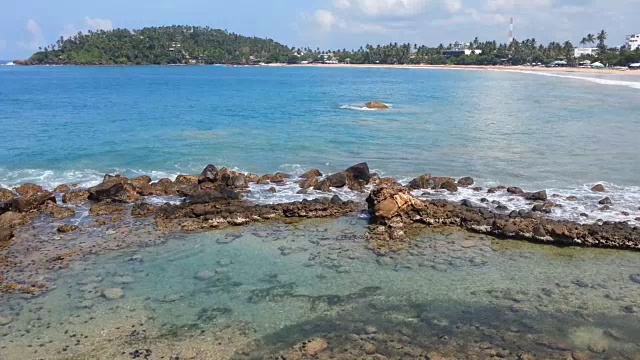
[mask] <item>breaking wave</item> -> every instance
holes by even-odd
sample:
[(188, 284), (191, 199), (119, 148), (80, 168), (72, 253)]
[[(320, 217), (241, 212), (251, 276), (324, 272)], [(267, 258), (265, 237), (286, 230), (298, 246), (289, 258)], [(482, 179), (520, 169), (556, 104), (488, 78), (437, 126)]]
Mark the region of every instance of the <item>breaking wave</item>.
[(603, 85), (616, 86), (620, 86), (627, 87), (635, 89), (640, 89), (640, 82), (617, 80), (605, 79), (583, 76), (567, 75), (537, 71), (515, 70), (498, 70), (501, 71), (514, 72), (528, 74), (538, 75), (550, 77), (554, 77), (572, 79), (587, 81)]

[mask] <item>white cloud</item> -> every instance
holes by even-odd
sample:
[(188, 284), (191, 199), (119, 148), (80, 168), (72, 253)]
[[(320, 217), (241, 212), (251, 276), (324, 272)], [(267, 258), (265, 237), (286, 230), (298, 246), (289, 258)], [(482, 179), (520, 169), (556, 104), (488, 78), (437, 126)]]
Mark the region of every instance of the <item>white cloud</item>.
[(20, 41), (17, 43), (19, 47), (21, 47), (25, 49), (34, 51), (45, 44), (45, 41), (43, 33), (40, 27), (35, 20), (29, 19), (25, 27), (28, 34), (28, 41)]
[(113, 30), (113, 25), (111, 20), (107, 19), (93, 18), (87, 16), (84, 18), (85, 24), (89, 30), (102, 30), (109, 31)]
[(486, 7), (487, 11), (492, 12), (508, 10), (521, 9), (531, 9), (529, 10), (547, 8), (552, 6), (552, 0), (487, 0)]
[(334, 4), (337, 8), (342, 9), (354, 8), (364, 15), (370, 17), (400, 17), (413, 16), (418, 14), (424, 10), (429, 2), (429, 0), (335, 0)]
[(333, 2), (333, 6), (338, 9), (347, 9), (351, 7), (351, 1), (349, 0), (334, 0)]
[(314, 12), (312, 16), (312, 21), (315, 26), (322, 32), (330, 32), (338, 22), (338, 20), (332, 12), (327, 10), (320, 9)]
[(443, 0), (443, 7), (448, 11), (452, 13), (458, 12), (462, 9), (463, 3), (462, 5), (462, 0)]

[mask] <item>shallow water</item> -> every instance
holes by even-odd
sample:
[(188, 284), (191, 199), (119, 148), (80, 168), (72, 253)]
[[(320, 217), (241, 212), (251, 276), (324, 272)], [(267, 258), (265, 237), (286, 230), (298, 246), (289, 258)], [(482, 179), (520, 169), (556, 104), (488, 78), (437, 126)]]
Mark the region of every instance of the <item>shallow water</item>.
[[(313, 337), (328, 337), (331, 351), (338, 351), (343, 341), (349, 349), (352, 334), (365, 334), (365, 327), (377, 327), (380, 336), (389, 334), (412, 339), (404, 348), (438, 349), (455, 340), (459, 351), (469, 351), (486, 342), (515, 356), (520, 351), (548, 358), (570, 351), (591, 351), (600, 346), (611, 359), (640, 353), (640, 285), (629, 278), (638, 271), (640, 254), (607, 250), (546, 247), (493, 239), (450, 230), (422, 233), (411, 250), (388, 257), (378, 257), (368, 250), (363, 239), (365, 220), (349, 217), (336, 220), (306, 222), (290, 225), (261, 225), (217, 232), (176, 236), (159, 246), (108, 253), (84, 259), (54, 274), (57, 288), (31, 301), (5, 295), (0, 313), (13, 321), (0, 329), (3, 351), (9, 359), (48, 358), (71, 356), (108, 358), (117, 355), (127, 359), (143, 342), (153, 350), (167, 339), (183, 341), (169, 350), (178, 352), (190, 349), (205, 354), (196, 336), (214, 336), (228, 327), (241, 327), (235, 339), (244, 339), (242, 352), (235, 347), (224, 356), (269, 357)], [(394, 359), (401, 351), (380, 338), (377, 351)], [(109, 301), (101, 294), (108, 288), (120, 288), (124, 297)]]

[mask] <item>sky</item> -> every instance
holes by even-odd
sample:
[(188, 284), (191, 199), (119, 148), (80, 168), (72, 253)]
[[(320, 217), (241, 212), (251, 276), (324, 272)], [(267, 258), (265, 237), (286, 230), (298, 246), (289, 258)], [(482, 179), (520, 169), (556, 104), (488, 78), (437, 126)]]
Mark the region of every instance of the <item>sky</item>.
[(433, 46), (461, 41), (469, 42), (476, 36), (482, 41), (487, 40), (507, 41), (509, 17), (514, 17), (515, 39), (533, 38), (542, 42), (571, 40), (575, 46), (586, 34), (606, 30), (609, 35), (608, 45), (622, 46), (626, 35), (640, 32), (640, 0), (232, 0), (120, 0), (98, 1), (76, 0), (0, 0), (0, 59), (23, 59), (47, 44), (80, 31), (120, 28), (136, 29), (148, 26), (173, 25), (198, 25), (224, 29), (245, 35), (268, 37), (290, 46), (328, 49), (357, 48), (364, 45), (395, 42), (404, 43), (408, 42)]

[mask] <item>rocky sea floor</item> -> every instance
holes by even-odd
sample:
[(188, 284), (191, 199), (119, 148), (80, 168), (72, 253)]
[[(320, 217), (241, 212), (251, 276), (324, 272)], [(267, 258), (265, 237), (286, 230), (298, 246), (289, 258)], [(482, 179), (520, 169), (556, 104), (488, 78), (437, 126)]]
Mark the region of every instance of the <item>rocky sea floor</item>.
[[(491, 238), (453, 229), (423, 230), (410, 249), (380, 258), (367, 249), (364, 238), (367, 220), (355, 215), (337, 219), (304, 221), (291, 224), (263, 224), (204, 233), (162, 235), (140, 223), (123, 232), (104, 227), (91, 231), (60, 235), (55, 241), (90, 245), (110, 238), (114, 247), (108, 252), (99, 244), (99, 251), (37, 273), (55, 288), (37, 297), (0, 293), (0, 351), (3, 359), (294, 359), (310, 358), (371, 359), (640, 359), (640, 253), (586, 248), (559, 248)], [(118, 241), (128, 244), (119, 250)]]

